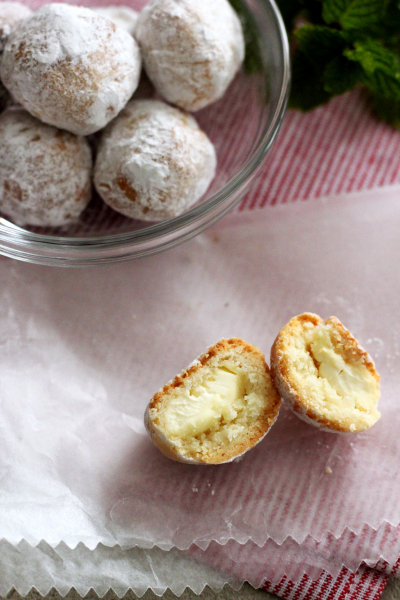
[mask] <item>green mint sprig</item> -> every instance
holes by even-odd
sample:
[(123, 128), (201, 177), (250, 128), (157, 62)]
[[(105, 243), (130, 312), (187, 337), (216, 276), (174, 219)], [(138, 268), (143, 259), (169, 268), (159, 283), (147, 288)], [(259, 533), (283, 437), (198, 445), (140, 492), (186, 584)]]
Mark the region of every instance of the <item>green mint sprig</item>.
[(277, 0), (292, 41), (292, 91), (290, 101), (290, 106), (304, 110), (308, 110), (325, 103), (332, 97), (350, 90), (361, 83), (368, 90), (372, 100), (371, 104), (380, 118), (394, 126), (400, 128), (400, 0)]
[[(367, 89), (371, 98), (371, 105), (378, 117), (400, 129), (400, 0), (277, 0), (289, 34), (292, 52), (292, 87), (289, 106), (306, 111), (325, 103), (331, 98), (342, 94), (361, 84)], [(229, 0), (238, 13), (243, 25), (246, 39), (246, 52), (245, 67), (248, 72), (255, 72), (261, 68), (261, 59), (258, 44), (257, 26), (252, 19), (246, 0)]]

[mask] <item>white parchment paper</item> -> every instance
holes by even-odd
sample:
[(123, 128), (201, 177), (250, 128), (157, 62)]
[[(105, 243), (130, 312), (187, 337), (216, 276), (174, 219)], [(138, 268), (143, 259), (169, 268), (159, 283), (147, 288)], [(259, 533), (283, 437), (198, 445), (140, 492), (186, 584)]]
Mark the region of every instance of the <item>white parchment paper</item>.
[[(319, 543), (309, 536), (299, 545), (290, 536), (280, 545), (270, 539), (261, 547), (250, 541), (243, 545), (231, 539), (224, 546), (212, 541), (205, 551), (194, 545), (189, 549), (188, 553), (203, 563), (219, 568), (221, 572), (236, 576), (240, 581), (247, 581), (256, 588), (261, 587), (266, 581), (275, 586), (285, 577), (292, 582), (300, 582), (305, 575), (315, 582), (324, 572), (336, 577), (344, 567), (355, 574), (363, 564), (382, 572), (389, 573), (399, 560), (400, 552), (400, 530), (385, 523), (375, 530), (365, 524), (358, 536), (346, 529), (340, 537), (336, 538), (331, 534), (325, 534)], [(397, 569), (391, 572), (398, 576)]]
[(121, 598), (129, 589), (141, 597), (150, 587), (157, 595), (161, 595), (169, 588), (178, 596), (188, 587), (196, 594), (200, 594), (206, 585), (217, 592), (227, 583), (236, 590), (244, 583), (232, 573), (226, 573), (198, 561), (177, 549), (163, 551), (158, 548), (148, 549), (133, 548), (128, 550), (117, 547), (110, 548), (102, 545), (91, 551), (82, 544), (73, 549), (62, 543), (55, 550), (43, 541), (36, 547), (31, 546), (25, 541), (14, 547), (3, 540), (0, 543), (0, 595), (4, 597), (14, 588), (24, 597), (33, 587), (44, 596), (54, 587), (64, 596), (73, 586), (82, 598), (91, 588), (101, 597), (111, 589)]
[[(42, 539), (55, 548), (61, 541), (72, 547), (81, 542), (94, 549), (96, 544), (169, 548), (175, 545), (183, 550), (195, 542), (206, 548), (210, 540), (265, 543), (269, 536), (279, 544), (289, 535), (299, 542), (309, 535), (319, 540), (328, 530), (338, 537), (346, 527), (358, 533), (365, 522), (377, 528), (385, 519), (396, 526), (400, 521), (399, 425), (399, 301), (400, 209), (398, 188), (327, 202), (311, 202), (267, 210), (249, 217), (234, 217), (187, 244), (159, 256), (122, 265), (82, 270), (58, 270), (0, 259), (0, 437), (0, 537), (15, 545), (23, 539), (36, 546)], [(292, 316), (306, 310), (339, 317), (374, 356), (382, 376), (381, 421), (368, 432), (349, 437), (319, 432), (284, 409), (268, 437), (239, 463), (213, 467), (196, 467), (177, 464), (163, 457), (147, 438), (141, 419), (147, 403), (154, 392), (219, 337), (240, 336), (259, 346), (267, 354), (280, 327)]]

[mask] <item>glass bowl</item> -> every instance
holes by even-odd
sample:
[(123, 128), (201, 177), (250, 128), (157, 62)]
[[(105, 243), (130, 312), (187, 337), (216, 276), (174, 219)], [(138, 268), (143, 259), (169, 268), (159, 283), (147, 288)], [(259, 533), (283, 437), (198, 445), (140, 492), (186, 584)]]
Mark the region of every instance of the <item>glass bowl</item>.
[[(289, 46), (283, 22), (274, 0), (238, 0), (245, 12), (247, 31), (250, 37), (250, 68), (243, 68), (221, 100), (194, 115), (215, 145), (218, 157), (217, 174), (207, 193), (200, 202), (180, 216), (155, 224), (136, 221), (126, 218), (111, 210), (96, 195), (77, 223), (66, 228), (48, 229), (18, 227), (0, 216), (0, 254), (33, 263), (57, 266), (85, 266), (118, 262), (151, 255), (174, 246), (193, 237), (217, 221), (238, 204), (262, 169), (268, 152), (280, 127), (286, 107), (290, 77)], [(143, 0), (122, 0), (113, 4), (127, 4), (138, 10), (147, 2)], [(86, 6), (111, 5), (113, 0), (85, 1)], [(149, 92), (149, 84), (144, 81), (136, 94), (144, 96)], [(31, 8), (37, 8), (47, 0), (30, 0)]]

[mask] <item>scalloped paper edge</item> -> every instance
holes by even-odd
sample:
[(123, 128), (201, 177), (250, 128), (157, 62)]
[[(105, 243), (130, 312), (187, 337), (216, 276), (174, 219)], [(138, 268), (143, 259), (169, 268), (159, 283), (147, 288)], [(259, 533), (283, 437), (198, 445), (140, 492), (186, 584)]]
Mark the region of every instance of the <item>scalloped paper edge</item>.
[[(0, 595), (5, 596), (14, 588), (23, 597), (33, 588), (45, 596), (53, 587), (62, 595), (66, 595), (71, 588), (75, 588), (80, 595), (84, 596), (91, 588), (101, 597), (111, 589), (120, 599), (129, 589), (141, 598), (149, 588), (157, 595), (161, 595), (169, 589), (179, 597), (188, 587), (194, 594), (200, 594), (207, 585), (217, 593), (227, 584), (236, 592), (246, 580), (254, 587), (261, 587), (266, 577), (262, 567), (260, 569), (264, 574), (255, 578), (226, 574), (230, 569), (221, 569), (222, 564), (213, 564), (209, 557), (203, 561), (198, 558), (202, 550), (197, 545), (198, 551), (191, 554), (174, 547), (172, 551), (176, 557), (180, 554), (181, 566), (191, 566), (188, 572), (184, 572), (180, 581), (175, 583), (166, 579), (163, 584), (157, 574), (157, 568), (153, 568), (151, 553), (156, 554), (158, 561), (162, 555), (168, 556), (168, 565), (160, 568), (171, 572), (170, 566), (173, 561), (169, 552), (154, 545), (151, 549), (135, 547), (129, 549), (118, 546), (106, 546), (100, 542), (93, 551), (82, 542), (72, 548), (64, 541), (53, 547), (44, 540), (35, 545), (22, 538), (18, 544), (14, 544), (3, 538), (0, 542), (0, 546), (5, 543), (20, 556), (22, 561), (20, 573), (23, 572), (29, 582), (18, 582), (18, 564), (15, 575), (11, 574), (0, 578)], [(136, 574), (132, 570), (132, 582), (126, 580), (124, 584), (110, 581), (100, 572), (101, 583), (84, 581), (84, 575), (77, 569), (75, 579), (70, 582), (58, 584), (57, 570), (62, 569), (62, 565), (67, 564), (71, 565), (71, 553), (75, 553), (79, 545), (83, 552), (94, 554), (102, 546), (106, 553), (117, 548), (121, 553), (138, 551), (148, 562), (153, 576), (159, 583), (150, 584), (146, 583), (138, 584)], [(299, 571), (294, 583), (299, 582), (305, 575), (314, 581), (323, 571), (334, 577), (338, 575), (341, 569), (345, 568), (354, 574), (364, 563), (375, 569), (380, 562), (379, 570), (387, 575), (395, 571), (396, 566), (393, 562), (393, 555), (384, 550), (373, 558), (362, 555), (357, 560), (349, 561), (345, 557), (337, 563), (333, 561), (328, 565), (314, 567), (314, 573), (306, 569)], [(40, 559), (40, 554), (48, 557), (54, 566), (51, 570), (53, 581), (40, 584), (41, 573), (37, 574), (37, 569)], [(35, 571), (30, 580), (26, 570), (30, 566), (27, 561), (30, 552)], [(204, 573), (200, 577), (197, 584), (193, 584), (193, 569), (197, 567)], [(284, 575), (294, 581), (289, 572), (285, 570), (278, 574), (272, 583), (278, 583)], [(109, 571), (110, 558), (106, 556), (104, 562)], [(96, 556), (96, 570), (101, 563)], [(212, 575), (218, 573), (218, 583)], [(400, 555), (400, 537), (399, 535), (398, 551)], [(215, 542), (217, 546), (222, 547), (226, 545)], [(266, 564), (265, 560), (261, 558), (261, 565)], [(376, 530), (366, 525), (371, 532)], [(253, 542), (255, 548), (260, 547)], [(0, 574), (2, 560), (0, 558)], [(244, 545), (236, 542), (239, 547)], [(400, 558), (396, 563), (400, 564)]]

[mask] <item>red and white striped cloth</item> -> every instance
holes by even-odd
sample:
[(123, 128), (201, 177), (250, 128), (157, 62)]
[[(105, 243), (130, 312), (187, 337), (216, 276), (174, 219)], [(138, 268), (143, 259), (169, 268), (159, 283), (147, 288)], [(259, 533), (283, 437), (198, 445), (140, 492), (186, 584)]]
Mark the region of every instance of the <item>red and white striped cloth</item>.
[(344, 567), (336, 577), (333, 577), (324, 570), (317, 580), (313, 580), (305, 574), (300, 581), (294, 583), (284, 576), (277, 585), (273, 585), (266, 581), (262, 587), (267, 591), (273, 593), (287, 600), (378, 600), (380, 597), (385, 587), (389, 576), (381, 572), (362, 566), (355, 574)]
[[(320, 543), (310, 538), (299, 544), (289, 537), (281, 546), (270, 540), (261, 548), (250, 541), (243, 545), (231, 540), (223, 547), (213, 541), (205, 551), (193, 546), (189, 552), (200, 561), (214, 566), (224, 572), (233, 574), (241, 580), (247, 580), (255, 587), (260, 587), (287, 600), (338, 600), (379, 599), (390, 576), (400, 577), (400, 529), (384, 523), (377, 531), (366, 525), (358, 536), (348, 530), (338, 539), (329, 534)], [(381, 555), (386, 556), (387, 560), (377, 557)], [(325, 568), (329, 563), (329, 573)], [(369, 567), (364, 561), (368, 561)]]
[(359, 192), (369, 189), (400, 183), (400, 132), (377, 120), (370, 112), (367, 99), (361, 89), (335, 99), (325, 106), (306, 114), (296, 111), (288, 111), (278, 138), (270, 153), (270, 157), (263, 174), (240, 205), (240, 210), (247, 210), (277, 204), (323, 197), (329, 197), (351, 192)]

